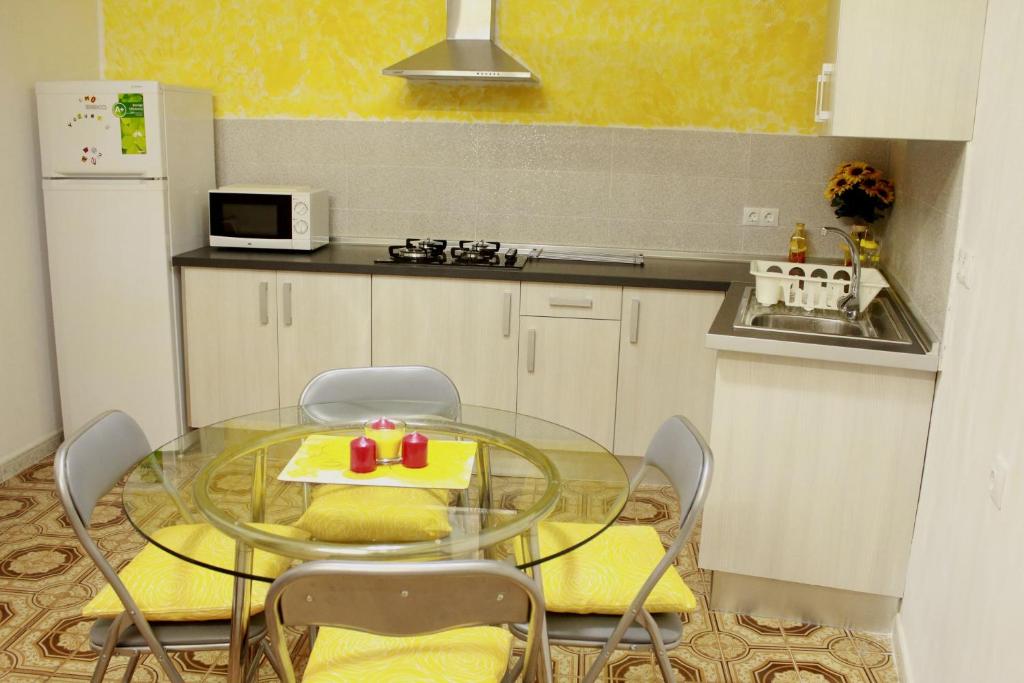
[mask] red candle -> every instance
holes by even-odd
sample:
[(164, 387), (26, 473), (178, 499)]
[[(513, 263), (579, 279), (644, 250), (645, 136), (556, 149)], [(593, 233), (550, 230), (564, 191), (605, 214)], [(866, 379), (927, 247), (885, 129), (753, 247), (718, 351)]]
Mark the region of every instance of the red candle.
[(427, 466), (428, 437), (418, 432), (412, 432), (404, 437), (402, 441), (402, 463), (405, 467), (412, 468), (422, 468)]
[(377, 430), (392, 430), (396, 429), (396, 423), (384, 417), (379, 417), (378, 419), (370, 423), (370, 428)]
[(375, 441), (362, 436), (350, 442), (350, 471), (357, 473), (367, 473), (372, 472), (376, 469), (377, 463), (377, 459), (376, 454), (377, 450)]

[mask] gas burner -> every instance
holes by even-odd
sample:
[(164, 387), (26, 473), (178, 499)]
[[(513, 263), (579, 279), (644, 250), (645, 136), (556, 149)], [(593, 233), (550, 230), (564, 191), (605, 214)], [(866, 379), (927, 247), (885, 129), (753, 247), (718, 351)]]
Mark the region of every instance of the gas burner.
[(459, 247), (451, 247), (451, 256), (454, 263), (475, 264), (496, 264), (500, 262), (498, 254), (501, 247), (499, 242), (459, 240)]
[(448, 242), (441, 240), (408, 238), (404, 246), (392, 245), (388, 247), (388, 253), (391, 261), (405, 263), (444, 263), (446, 259), (445, 250)]
[(375, 263), (396, 263), (457, 266), (522, 268), (526, 263), (529, 256), (519, 256), (516, 249), (502, 249), (500, 242), (460, 240), (458, 247), (452, 247), (446, 253), (447, 241), (443, 240), (408, 238), (403, 245), (393, 245), (388, 247), (389, 259), (377, 259)]

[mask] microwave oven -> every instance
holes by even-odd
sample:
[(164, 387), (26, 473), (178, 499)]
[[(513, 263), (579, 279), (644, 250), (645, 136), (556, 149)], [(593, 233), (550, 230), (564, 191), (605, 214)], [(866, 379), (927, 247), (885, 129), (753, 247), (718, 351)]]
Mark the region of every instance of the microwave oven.
[(232, 247), (312, 251), (329, 243), (329, 202), (327, 190), (305, 186), (229, 185), (209, 191), (210, 231), (210, 245), (216, 247)]

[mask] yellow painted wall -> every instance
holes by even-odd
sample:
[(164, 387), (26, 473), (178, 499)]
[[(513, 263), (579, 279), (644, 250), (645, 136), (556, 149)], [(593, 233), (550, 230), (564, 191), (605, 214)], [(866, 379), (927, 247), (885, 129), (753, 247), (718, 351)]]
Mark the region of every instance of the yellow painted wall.
[(814, 84), (824, 40), (826, 3), (819, 0), (500, 0), (499, 5), (499, 41), (541, 77), (541, 87), (416, 84), (379, 74), (382, 68), (438, 41), (444, 34), (444, 0), (103, 0), (106, 79), (152, 79), (213, 89), (219, 117), (254, 117), (458, 120), (704, 128), (764, 132), (811, 132)]

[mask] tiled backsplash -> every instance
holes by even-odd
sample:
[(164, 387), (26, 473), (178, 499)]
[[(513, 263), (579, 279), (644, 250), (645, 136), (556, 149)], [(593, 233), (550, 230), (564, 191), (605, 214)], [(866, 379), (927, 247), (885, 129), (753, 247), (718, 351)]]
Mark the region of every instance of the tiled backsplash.
[[(889, 141), (671, 130), (457, 123), (223, 119), (217, 121), (218, 182), (300, 183), (326, 187), (332, 194), (332, 236), (355, 238), (395, 238), (404, 236), (475, 237), (514, 242), (730, 254), (781, 254), (797, 220), (813, 226), (836, 222), (822, 192), (835, 166), (843, 160), (862, 159), (888, 167)], [(779, 207), (780, 228), (745, 227), (740, 224), (743, 206)], [(811, 236), (811, 251), (827, 256), (838, 255), (838, 244)]]
[(965, 144), (953, 142), (901, 141), (892, 144), (892, 170), (897, 189), (897, 202), (888, 223), (881, 232), (883, 239), (883, 261), (887, 270), (901, 283), (918, 311), (936, 334), (941, 335), (944, 325), (955, 246), (963, 175)]
[[(941, 332), (955, 235), (963, 144), (936, 143), (675, 130), (458, 123), (253, 119), (221, 119), (216, 122), (218, 183), (292, 183), (318, 185), (331, 191), (331, 229), (333, 237), (387, 239), (414, 236), (493, 239), (516, 243), (606, 247), (707, 254), (782, 256), (795, 221), (814, 227), (837, 223), (822, 190), (840, 161), (866, 160), (892, 173), (897, 184), (897, 207), (887, 227), (881, 227), (884, 266), (902, 284), (933, 331)], [(741, 226), (743, 206), (779, 208), (780, 228)], [(838, 257), (838, 241), (809, 230), (811, 257)]]

